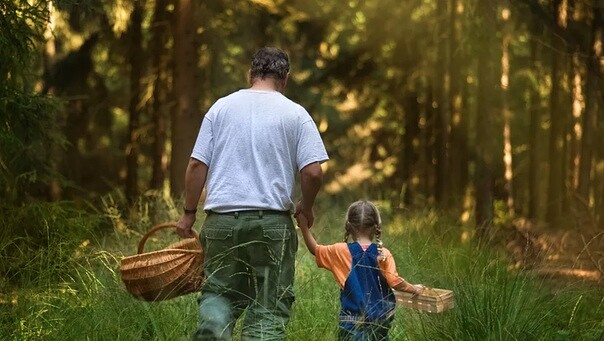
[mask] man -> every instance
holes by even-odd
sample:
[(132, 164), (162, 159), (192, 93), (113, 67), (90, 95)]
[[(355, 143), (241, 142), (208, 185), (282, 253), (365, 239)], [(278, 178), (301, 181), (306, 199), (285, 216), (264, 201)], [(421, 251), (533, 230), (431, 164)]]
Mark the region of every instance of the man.
[(200, 233), (200, 239), (205, 252), (204, 272), (205, 281), (200, 300), (200, 324), (194, 338), (201, 340), (230, 340), (234, 324), (247, 307), (242, 327), (242, 340), (283, 340), (293, 301), (294, 265), (298, 242), (291, 214), (294, 209), (293, 197), (296, 173), (300, 172), (301, 199), (295, 206), (294, 215), (302, 214), (312, 226), (314, 201), (322, 182), (322, 172), (320, 164), (329, 159), (316, 126), (306, 110), (282, 94), (289, 76), (289, 61), (286, 52), (276, 48), (267, 47), (259, 50), (253, 57), (249, 74), (250, 88), (240, 90), (218, 100), (205, 116), (186, 171), (184, 212), (178, 223), (178, 234), (182, 237), (191, 237), (196, 211), (204, 185), (206, 189), (205, 209), (207, 216)]

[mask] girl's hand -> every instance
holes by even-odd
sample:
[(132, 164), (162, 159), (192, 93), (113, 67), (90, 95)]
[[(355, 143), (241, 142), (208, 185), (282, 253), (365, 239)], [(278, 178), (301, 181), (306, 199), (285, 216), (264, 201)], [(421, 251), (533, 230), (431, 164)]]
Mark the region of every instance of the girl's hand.
[(317, 246), (317, 242), (311, 234), (308, 219), (304, 214), (300, 213), (294, 215), (302, 233), (304, 241), (308, 249), (311, 254), (315, 255), (316, 250)]
[(298, 225), (300, 228), (307, 229), (309, 228), (308, 220), (304, 214), (302, 213), (298, 213), (295, 217)]
[(418, 295), (422, 294), (425, 288), (424, 286), (420, 284), (415, 284), (417, 285), (412, 285), (414, 290), (414, 294)]

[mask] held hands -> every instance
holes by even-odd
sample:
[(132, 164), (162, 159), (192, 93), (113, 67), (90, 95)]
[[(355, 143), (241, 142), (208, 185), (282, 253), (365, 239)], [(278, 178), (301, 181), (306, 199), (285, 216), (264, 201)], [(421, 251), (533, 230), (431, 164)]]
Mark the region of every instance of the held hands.
[(176, 232), (181, 238), (190, 238), (195, 237), (195, 235), (192, 229), (194, 223), (197, 217), (193, 214), (188, 214), (184, 213), (181, 217), (176, 224), (177, 225)]
[(294, 215), (299, 226), (302, 227), (301, 216), (305, 219), (305, 224), (304, 226), (310, 229), (314, 222), (314, 215), (312, 209), (313, 208), (308, 208), (304, 207), (301, 201), (296, 205), (296, 207)]
[(308, 217), (305, 213), (301, 212), (295, 215), (297, 223), (301, 230), (305, 245), (306, 245), (309, 251), (313, 255), (315, 255), (317, 246), (318, 245), (316, 241), (312, 235), (310, 231), (310, 225)]
[(299, 214), (295, 216), (298, 226), (302, 229), (309, 229), (309, 226), (308, 221), (305, 215), (303, 214)]

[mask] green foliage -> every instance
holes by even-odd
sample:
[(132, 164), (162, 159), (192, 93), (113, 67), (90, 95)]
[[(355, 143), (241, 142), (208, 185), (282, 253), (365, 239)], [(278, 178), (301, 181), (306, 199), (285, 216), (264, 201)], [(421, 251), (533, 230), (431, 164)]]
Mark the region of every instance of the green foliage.
[[(464, 188), (474, 175), (476, 156), (467, 150), (484, 144), (476, 139), (476, 117), (477, 89), (476, 64), (483, 51), (492, 51), (491, 63), (499, 69), (504, 8), (511, 4), (500, 3), (489, 7), (501, 12), (492, 24), (477, 7), (482, 1), (380, 0), (333, 3), (322, 1), (246, 1), (221, 0), (195, 5), (197, 51), (200, 58), (190, 72), (196, 73), (199, 118), (216, 99), (245, 85), (250, 53), (264, 45), (278, 45), (290, 52), (292, 71), (286, 94), (307, 108), (320, 128), (331, 158), (325, 178), (329, 192), (339, 194), (347, 187), (382, 198), (396, 197), (404, 187), (409, 195), (407, 205), (434, 198), (435, 168), (443, 162), (437, 160), (435, 113), (444, 108), (449, 121), (444, 123), (460, 141), (448, 140), (449, 156), (464, 164), (451, 168), (452, 178), (462, 177)], [(52, 172), (60, 172), (78, 189), (91, 192), (96, 197), (123, 183), (124, 159), (130, 133), (140, 137), (137, 171), (141, 192), (148, 188), (154, 162), (160, 164), (162, 155), (154, 155), (153, 143), (167, 135), (166, 125), (155, 122), (153, 105), (157, 104), (166, 121), (173, 104), (171, 58), (173, 24), (178, 21), (173, 2), (150, 1), (144, 3), (143, 37), (141, 118), (136, 132), (128, 132), (129, 75), (127, 58), (130, 40), (127, 31), (134, 1), (94, 0), (19, 1), (9, 0), (0, 2), (0, 194), (12, 201), (23, 201), (28, 195), (40, 197), (50, 180), (61, 178)], [(528, 146), (531, 133), (541, 142), (549, 130), (548, 99), (551, 84), (550, 46), (538, 42), (550, 40), (550, 33), (533, 13), (536, 1), (515, 1), (510, 13), (510, 83), (506, 101), (511, 113), (511, 134), (514, 168), (514, 197), (517, 207), (526, 212), (527, 202), (546, 187), (544, 183), (528, 190), (528, 151), (537, 149), (539, 167), (545, 167), (550, 157), (542, 151), (546, 145)], [(582, 11), (569, 22), (580, 27), (586, 40), (597, 8), (579, 5)], [(482, 98), (492, 98), (493, 122), (497, 127), (492, 139), (501, 139), (500, 89), (492, 88)], [(70, 101), (61, 110), (33, 92), (35, 88), (49, 91)], [(450, 97), (446, 106), (437, 90), (444, 79), (449, 79)], [(535, 99), (535, 114), (540, 117), (534, 129), (530, 126), (529, 99)], [(579, 58), (573, 72), (585, 83), (584, 58)], [(496, 156), (495, 179), (502, 180), (501, 157)], [(484, 45), (480, 38), (492, 30), (490, 46)], [(155, 24), (152, 13), (161, 9), (163, 19)], [(156, 46), (154, 33), (158, 27), (164, 33)], [(561, 96), (572, 94), (572, 82), (567, 84)], [(588, 103), (587, 83), (581, 92)], [(61, 134), (66, 135), (70, 145), (67, 149)], [(163, 154), (175, 145), (167, 142)], [(452, 205), (461, 210), (462, 200)], [(460, 188), (454, 196), (466, 193)], [(65, 196), (75, 195), (67, 190)]]
[[(504, 256), (480, 249), (468, 241), (459, 242), (463, 229), (431, 211), (399, 217), (384, 212), (385, 228), (384, 242), (394, 255), (399, 273), (411, 282), (454, 290), (456, 307), (444, 313), (430, 314), (404, 308), (397, 309), (394, 325), (390, 335), (392, 340), (550, 340), (600, 339), (603, 334), (604, 307), (602, 287), (591, 288), (577, 285), (559, 291), (542, 280), (508, 268)], [(0, 302), (0, 334), (11, 340), (43, 339), (48, 340), (83, 339), (98, 340), (188, 340), (197, 325), (196, 295), (189, 295), (165, 302), (147, 303), (134, 299), (125, 292), (119, 277), (119, 258), (124, 250), (111, 253), (104, 251), (92, 252), (65, 264), (69, 274), (61, 284), (29, 286), (12, 294), (14, 303)], [(297, 260), (295, 291), (297, 296), (287, 333), (290, 340), (308, 340), (318, 338), (332, 340), (336, 338), (339, 288), (329, 272), (317, 268), (313, 257), (301, 244)], [(334, 207), (319, 218), (312, 230), (320, 242), (329, 243), (342, 239), (341, 208)], [(135, 246), (138, 236), (130, 239), (128, 245)], [(109, 248), (117, 241), (112, 238), (106, 241)], [(49, 268), (40, 268), (41, 273), (53, 271)]]
[(18, 90), (13, 90), (0, 95), (0, 195), (8, 202), (12, 202), (17, 204), (26, 200), (28, 195), (42, 196), (52, 179), (59, 179), (59, 175), (53, 171), (51, 153), (53, 147), (61, 150), (64, 140), (57, 128), (55, 118), (58, 103), (42, 96), (25, 93)]
[(521, 274), (508, 271), (505, 267), (505, 263), (498, 262), (486, 263), (484, 261), (475, 263), (469, 270), (467, 274), (462, 273), (456, 280), (457, 297), (459, 310), (454, 320), (461, 328), (457, 332), (457, 337), (474, 340), (520, 338), (537, 339), (549, 331), (547, 320), (551, 318), (550, 313), (540, 310), (542, 303), (547, 303), (547, 298), (540, 297), (538, 288), (529, 288), (529, 280)]
[(337, 337), (337, 330), (339, 303), (339, 289), (332, 276), (329, 272), (317, 268), (316, 263), (313, 256), (303, 246), (300, 250), (296, 264), (296, 280), (295, 285), (296, 301), (292, 310), (292, 317), (286, 332), (289, 338), (293, 340), (308, 340), (315, 339), (317, 335), (321, 335), (324, 340), (335, 340)]
[(105, 216), (111, 220), (113, 227), (117, 230), (123, 230), (127, 229), (135, 232), (144, 233), (152, 226), (158, 224), (177, 220), (181, 211), (182, 203), (176, 201), (166, 194), (159, 191), (150, 190), (141, 195), (133, 204), (130, 204), (122, 191), (117, 190), (113, 193), (102, 196), (102, 211)]
[(192, 295), (157, 304), (144, 303), (135, 299), (123, 290), (117, 269), (119, 259), (103, 251), (89, 256), (80, 262), (71, 264), (71, 279), (64, 284), (35, 290), (23, 290), (18, 297), (17, 303), (9, 307), (8, 312), (0, 316), (0, 335), (9, 336), (8, 340), (33, 340), (37, 339), (52, 340), (78, 340), (82, 339), (97, 340), (186, 340), (195, 327), (196, 301)]
[(9, 202), (18, 204), (26, 199), (28, 195), (41, 195), (44, 186), (53, 178), (50, 151), (51, 145), (61, 149), (63, 140), (56, 125), (56, 115), (58, 103), (32, 92), (32, 85), (35, 75), (33, 71), (37, 47), (36, 43), (44, 38), (42, 36), (48, 16), (45, 1), (10, 1), (0, 2), (0, 12), (2, 16), (0, 23), (0, 195), (5, 199), (5, 203)]
[(5, 92), (8, 87), (20, 88), (26, 81), (32, 62), (32, 54), (36, 48), (36, 42), (43, 39), (44, 24), (47, 20), (48, 13), (45, 1), (37, 1), (33, 2), (9, 0), (0, 2), (0, 62), (0, 98), (6, 96)]
[(6, 204), (0, 205), (0, 224), (2, 228), (0, 232), (0, 257), (3, 261), (0, 265), (0, 287), (19, 285), (46, 285), (64, 280), (70, 274), (79, 255), (86, 253), (87, 247), (99, 222), (99, 217), (87, 213), (67, 202), (53, 203), (36, 202), (22, 207), (16, 207)]
[[(602, 289), (579, 285), (560, 290), (552, 283), (511, 267), (506, 255), (493, 248), (485, 248), (474, 244), (471, 239), (463, 237), (468, 231), (429, 210), (421, 214), (414, 214), (400, 222), (395, 219), (393, 228), (402, 223), (408, 228), (400, 236), (404, 242), (390, 247), (395, 256), (399, 270), (404, 277), (408, 272), (410, 282), (420, 282), (429, 286), (453, 290), (455, 297), (455, 308), (442, 314), (427, 314), (415, 311), (405, 311), (403, 320), (394, 331), (406, 339), (413, 340), (529, 340), (596, 339), (604, 332), (601, 322), (604, 315), (602, 299)], [(593, 313), (588, 318), (587, 310)]]

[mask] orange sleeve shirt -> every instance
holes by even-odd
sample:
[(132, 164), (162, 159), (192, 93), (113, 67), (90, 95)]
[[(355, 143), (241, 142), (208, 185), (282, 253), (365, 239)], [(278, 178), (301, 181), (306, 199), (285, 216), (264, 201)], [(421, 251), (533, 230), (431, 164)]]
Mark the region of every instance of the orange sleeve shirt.
[[(352, 264), (352, 256), (346, 243), (342, 242), (330, 245), (317, 245), (315, 252), (316, 261), (318, 266), (326, 269), (330, 271), (342, 289), (350, 273)], [(394, 287), (405, 280), (397, 274), (395, 262), (389, 250), (383, 247), (383, 252), (385, 259), (378, 262), (382, 273), (390, 287)], [(361, 245), (365, 251), (368, 245)]]

